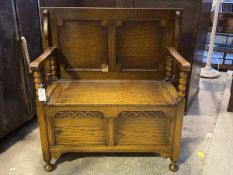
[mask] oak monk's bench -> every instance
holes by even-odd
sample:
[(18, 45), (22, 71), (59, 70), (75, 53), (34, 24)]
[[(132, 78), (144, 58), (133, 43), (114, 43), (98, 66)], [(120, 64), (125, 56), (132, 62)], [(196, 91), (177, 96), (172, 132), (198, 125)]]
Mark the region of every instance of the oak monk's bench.
[(53, 171), (53, 166), (50, 162), (52, 157), (59, 158), (63, 153), (72, 152), (154, 152), (158, 153), (164, 158), (170, 158), (171, 162), (169, 166), (171, 171), (178, 171), (177, 162), (179, 155), (183, 116), (187, 73), (190, 69), (190, 65), (176, 50), (179, 45), (179, 34), (181, 9), (131, 9), (95, 8), (41, 8), (42, 33), (44, 52), (41, 56), (31, 63), (30, 67), (34, 72), (35, 85), (37, 96), (36, 102), (43, 155), (46, 171)]

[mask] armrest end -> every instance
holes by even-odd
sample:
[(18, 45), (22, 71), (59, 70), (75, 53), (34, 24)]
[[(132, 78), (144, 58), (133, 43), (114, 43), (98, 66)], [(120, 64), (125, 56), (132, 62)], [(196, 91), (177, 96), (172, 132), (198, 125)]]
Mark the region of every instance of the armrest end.
[(49, 47), (46, 51), (35, 60), (30, 64), (30, 66), (31, 70), (36, 71), (40, 70), (43, 66), (45, 62), (49, 57), (50, 59), (50, 56), (54, 55), (57, 48), (55, 47)]
[(175, 60), (178, 64), (180, 71), (189, 72), (191, 70), (191, 66), (189, 62), (179, 54), (175, 48), (171, 47), (167, 47), (169, 54), (174, 58), (174, 62)]

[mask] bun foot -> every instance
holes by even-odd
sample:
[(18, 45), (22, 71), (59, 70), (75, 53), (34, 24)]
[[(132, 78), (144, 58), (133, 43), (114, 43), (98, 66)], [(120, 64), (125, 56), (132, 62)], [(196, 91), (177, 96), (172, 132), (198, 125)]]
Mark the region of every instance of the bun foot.
[(176, 172), (178, 169), (178, 167), (176, 163), (171, 163), (169, 164), (169, 168), (172, 172)]
[(44, 166), (44, 170), (48, 172), (50, 172), (54, 170), (54, 165), (50, 163), (46, 163)]

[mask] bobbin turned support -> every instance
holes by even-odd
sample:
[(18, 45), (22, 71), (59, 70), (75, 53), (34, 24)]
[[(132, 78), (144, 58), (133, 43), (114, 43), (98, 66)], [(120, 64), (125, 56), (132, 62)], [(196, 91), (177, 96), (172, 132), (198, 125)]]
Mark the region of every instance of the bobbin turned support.
[[(172, 73), (172, 68), (174, 63), (178, 68), (179, 70), (179, 78), (177, 90), (178, 92), (178, 99), (176, 100), (180, 101), (185, 98), (185, 94), (187, 81), (187, 77), (189, 70), (190, 72), (191, 67), (190, 63), (185, 60), (177, 51), (176, 49), (172, 47), (167, 47), (169, 56), (166, 58), (168, 58), (166, 62), (166, 79), (170, 77)], [(172, 58), (172, 62), (171, 60)]]
[(57, 70), (57, 62), (55, 58), (56, 57), (51, 57), (50, 60), (50, 69), (52, 77), (53, 81), (54, 80), (58, 79)]
[(38, 90), (42, 83), (42, 80), (40, 71), (36, 71), (33, 73), (35, 85), (36, 94), (37, 100), (39, 98), (38, 95)]
[(168, 80), (171, 78), (172, 72), (172, 57), (171, 56), (167, 56), (166, 58), (166, 62), (165, 65), (166, 63), (165, 68), (165, 77), (166, 75), (165, 79)]
[(185, 99), (185, 95), (187, 80), (187, 72), (182, 71), (179, 73), (179, 77), (178, 92), (178, 101), (181, 101), (184, 97)]

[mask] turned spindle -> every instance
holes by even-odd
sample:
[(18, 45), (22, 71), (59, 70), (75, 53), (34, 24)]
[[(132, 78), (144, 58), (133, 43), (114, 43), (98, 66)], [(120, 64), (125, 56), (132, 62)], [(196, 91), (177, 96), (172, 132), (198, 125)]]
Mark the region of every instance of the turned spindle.
[(42, 82), (41, 73), (39, 71), (35, 71), (33, 75), (34, 75), (34, 79), (35, 85), (36, 94), (37, 100), (39, 98), (38, 95), (38, 90), (40, 86), (41, 88)]
[(58, 78), (57, 75), (57, 66), (55, 57), (52, 57), (50, 60), (50, 67), (52, 78), (53, 79), (57, 79)]
[(172, 60), (171, 56), (169, 56), (166, 58), (166, 62), (165, 65), (166, 63), (165, 70), (166, 80), (169, 80), (171, 78), (172, 70)]
[(183, 99), (185, 97), (185, 93), (187, 80), (187, 73), (185, 72), (180, 72), (179, 77), (178, 93), (179, 100), (178, 98), (179, 101)]

